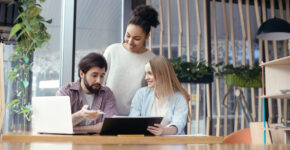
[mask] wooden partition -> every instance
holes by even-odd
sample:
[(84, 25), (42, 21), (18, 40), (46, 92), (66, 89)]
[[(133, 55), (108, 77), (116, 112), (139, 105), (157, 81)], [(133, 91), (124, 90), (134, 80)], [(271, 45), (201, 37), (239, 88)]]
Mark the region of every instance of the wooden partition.
[[(252, 68), (258, 56), (260, 62), (264, 60), (269, 61), (272, 59), (277, 59), (280, 55), (282, 50), (284, 56), (290, 55), (286, 47), (288, 42), (287, 40), (282, 43), (274, 41), (256, 40), (253, 35), (262, 23), (271, 18), (275, 17), (290, 20), (289, 7), (289, 0), (283, 4), (281, 0), (278, 1), (279, 9), (275, 9), (275, 0), (270, 0), (269, 7), (265, 0), (223, 0), (219, 1), (213, 0), (163, 0), (159, 0), (158, 3), (159, 8), (160, 30), (159, 36), (160, 54), (164, 54), (163, 50), (164, 42), (163, 35), (167, 35), (168, 58), (177, 57), (172, 55), (173, 52), (172, 45), (174, 37), (174, 30), (178, 30), (177, 37), (178, 57), (186, 58), (187, 61), (191, 61), (195, 57), (197, 62), (204, 61), (211, 62), (211, 58), (214, 64), (224, 60), (224, 65), (233, 64), (233, 66), (248, 65)], [(211, 134), (218, 136), (222, 135), (225, 136), (234, 131), (249, 127), (249, 123), (246, 122), (244, 112), (238, 107), (234, 113), (230, 113), (226, 108), (221, 105), (221, 100), (229, 89), (223, 78), (215, 78), (215, 82), (208, 84), (185, 84), (192, 100), (195, 95), (195, 102), (190, 101), (189, 113), (191, 117), (188, 121), (188, 134), (193, 133), (198, 134), (201, 132), (200, 127), (201, 113), (205, 108), (205, 122), (206, 126), (202, 132), (209, 136), (213, 127), (216, 131)], [(261, 89), (251, 88), (243, 88), (243, 93), (245, 93), (247, 103), (251, 105), (250, 110), (250, 114), (254, 121), (262, 121), (262, 116)], [(274, 118), (272, 100), (268, 99), (269, 122), (272, 122)], [(277, 104), (278, 116), (278, 122), (282, 122), (282, 105), (281, 100), (277, 99)], [(233, 97), (230, 96), (225, 99), (225, 104), (233, 103)], [(211, 94), (215, 94), (215, 99), (211, 99)], [(194, 118), (195, 123), (191, 124), (191, 118)], [(164, 9), (168, 14), (164, 17)], [(191, 131), (193, 125), (196, 131)], [(212, 123), (213, 115), (214, 113), (214, 124)], [(211, 93), (210, 87), (215, 90)], [(279, 15), (274, 13), (279, 10)], [(281, 43), (283, 48), (279, 49)], [(209, 43), (213, 44), (212, 49)], [(177, 15), (177, 19), (172, 17)], [(194, 30), (196, 34), (191, 34)], [(218, 37), (223, 34), (223, 38)], [(206, 105), (204, 108), (201, 103)], [(153, 2), (148, 0), (149, 4)], [(218, 29), (225, 30), (222, 32)], [(195, 108), (194, 112), (191, 108)], [(182, 41), (185, 37), (185, 42)]]

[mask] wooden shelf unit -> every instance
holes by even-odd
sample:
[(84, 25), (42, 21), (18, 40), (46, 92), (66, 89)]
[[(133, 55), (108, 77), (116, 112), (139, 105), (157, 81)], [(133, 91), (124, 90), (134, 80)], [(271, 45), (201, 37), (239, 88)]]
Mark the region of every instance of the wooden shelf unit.
[(266, 95), (262, 96), (264, 98), (290, 98), (290, 93), (281, 93), (280, 89), (281, 90), (286, 89), (290, 89), (290, 56), (289, 56), (271, 61), (264, 63), (263, 63), (259, 66), (265, 67), (265, 83)]
[[(264, 67), (264, 72), (263, 72), (265, 79), (265, 84), (262, 89), (265, 89), (266, 94), (261, 96), (261, 98), (271, 98), (284, 99), (284, 120), (287, 120), (287, 100), (290, 99), (290, 94), (289, 92), (285, 93), (283, 93), (279, 90), (283, 90), (290, 89), (290, 56), (289, 56), (263, 63), (260, 64), (261, 67)], [(287, 128), (283, 128), (275, 129), (272, 128), (264, 130), (268, 130), (284, 132), (282, 134), (284, 137), (284, 144), (286, 144), (290, 142), (290, 129), (288, 126)], [(286, 122), (285, 124), (284, 122), (284, 126), (287, 126)], [(263, 118), (263, 122), (265, 123), (265, 121)], [(262, 115), (265, 116), (265, 114)]]
[(282, 94), (277, 94), (267, 95), (269, 94), (261, 96), (261, 98), (277, 98), (286, 99), (290, 99), (290, 93), (284, 93), (286, 94), (280, 93)]

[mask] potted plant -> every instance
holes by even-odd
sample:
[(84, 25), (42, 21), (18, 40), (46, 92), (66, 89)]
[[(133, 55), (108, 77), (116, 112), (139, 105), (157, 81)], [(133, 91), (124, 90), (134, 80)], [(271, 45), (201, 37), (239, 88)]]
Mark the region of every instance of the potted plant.
[[(18, 114), (23, 114), (26, 120), (30, 121), (31, 115), (31, 105), (29, 92), (31, 91), (31, 69), (33, 60), (33, 52), (37, 49), (42, 47), (50, 38), (50, 36), (44, 23), (51, 23), (53, 20), (45, 20), (40, 14), (42, 10), (41, 5), (37, 4), (36, 0), (18, 0), (12, 3), (13, 4), (18, 5), (19, 11), (18, 15), (15, 21), (15, 24), (11, 30), (9, 40), (12, 36), (16, 36), (17, 42), (16, 47), (13, 54), (9, 58), (13, 63), (12, 70), (9, 72), (8, 77), (12, 82), (16, 83), (15, 98), (7, 106), (14, 112)], [(46, 0), (39, 0), (39, 2), (43, 2)]]
[(233, 84), (236, 86), (242, 87), (246, 87), (250, 88), (252, 87), (257, 88), (261, 88), (262, 86), (261, 71), (262, 71), (260, 66), (258, 62), (256, 62), (252, 68), (248, 65), (243, 65), (238, 67), (234, 67), (232, 64), (224, 66), (219, 71), (216, 75), (219, 76), (225, 76), (226, 82), (227, 85), (231, 85)]
[[(258, 62), (256, 62), (252, 68), (248, 65), (243, 65), (238, 67), (234, 67), (232, 64), (224, 66), (222, 62), (218, 62), (220, 63), (213, 65), (211, 64), (207, 65), (206, 61), (198, 62), (196, 61), (192, 62), (188, 62), (184, 60), (179, 57), (179, 58), (174, 59), (170, 59), (170, 61), (180, 82), (204, 83), (211, 83), (213, 80), (213, 74), (215, 73), (217, 77), (220, 77), (225, 76), (226, 82), (227, 85), (231, 85), (233, 84), (240, 87), (250, 87), (259, 88), (262, 86), (261, 73), (261, 67), (260, 67)], [(217, 68), (218, 72), (217, 73), (215, 68)]]
[(213, 80), (213, 74), (215, 71), (212, 65), (211, 64), (207, 65), (208, 64), (204, 61), (200, 62), (195, 61), (193, 62), (188, 62), (184, 60), (179, 57), (179, 58), (174, 59), (170, 59), (170, 61), (180, 82), (202, 83), (211, 83)]

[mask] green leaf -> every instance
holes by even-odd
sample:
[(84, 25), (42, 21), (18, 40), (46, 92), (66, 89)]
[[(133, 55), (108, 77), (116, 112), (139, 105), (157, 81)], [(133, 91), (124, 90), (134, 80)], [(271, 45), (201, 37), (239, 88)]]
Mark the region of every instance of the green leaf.
[(25, 56), (24, 56), (22, 60), (23, 60), (24, 63), (28, 64), (30, 59), (29, 57)]
[(19, 99), (15, 99), (10, 103), (6, 105), (10, 108), (14, 105), (20, 102), (20, 100)]
[(18, 34), (16, 39), (18, 40), (21, 36), (29, 30), (30, 29), (26, 28), (23, 30)]
[(20, 97), (23, 92), (21, 91), (17, 93), (17, 96)]
[(38, 16), (42, 10), (40, 9), (42, 8), (34, 7), (33, 8), (30, 13), (30, 16), (28, 16), (32, 18)]
[(46, 23), (51, 24), (52, 23), (52, 19), (50, 19), (46, 21)]
[(28, 87), (29, 86), (29, 82), (26, 80), (22, 80), (24, 81), (20, 81), (19, 86), (21, 89), (24, 89)]
[(10, 5), (17, 4), (13, 1), (9, 3), (8, 6), (12, 6)]
[(31, 110), (27, 109), (23, 109), (20, 113), (20, 114), (29, 112)]
[(10, 40), (12, 36), (16, 34), (16, 32), (17, 32), (22, 28), (22, 24), (19, 23), (19, 24), (14, 25), (13, 28), (12, 28), (8, 39)]
[(25, 11), (27, 9), (28, 3), (29, 2), (25, 1), (24, 2), (22, 6), (23, 10)]
[(24, 17), (23, 22), (28, 30), (32, 30), (31, 25), (30, 26), (29, 22), (27, 18), (25, 18)]
[(13, 70), (14, 72), (18, 72), (19, 68), (20, 68), (19, 65), (15, 65), (13, 68)]

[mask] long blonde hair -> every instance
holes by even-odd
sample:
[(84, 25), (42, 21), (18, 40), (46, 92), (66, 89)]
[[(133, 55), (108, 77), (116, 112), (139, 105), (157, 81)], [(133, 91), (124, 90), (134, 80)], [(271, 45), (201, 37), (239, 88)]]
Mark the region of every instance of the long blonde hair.
[(178, 79), (171, 64), (168, 59), (163, 56), (154, 56), (149, 62), (149, 63), (151, 67), (152, 73), (157, 83), (155, 87), (155, 92), (159, 97), (163, 98), (167, 97), (174, 96), (175, 91), (180, 91), (188, 102), (190, 100), (189, 97), (189, 96), (185, 89), (183, 88)]

